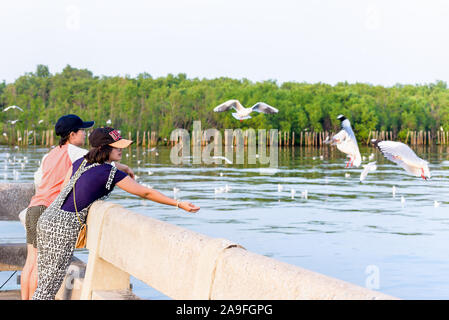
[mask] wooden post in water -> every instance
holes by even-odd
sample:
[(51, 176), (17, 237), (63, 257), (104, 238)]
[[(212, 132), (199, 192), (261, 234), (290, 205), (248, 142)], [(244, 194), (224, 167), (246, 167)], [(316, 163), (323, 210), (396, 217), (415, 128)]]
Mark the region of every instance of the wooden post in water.
[(137, 130), (136, 139), (136, 146), (139, 146), (139, 130)]
[(295, 144), (295, 133), (293, 130), (292, 135), (292, 146), (296, 145)]

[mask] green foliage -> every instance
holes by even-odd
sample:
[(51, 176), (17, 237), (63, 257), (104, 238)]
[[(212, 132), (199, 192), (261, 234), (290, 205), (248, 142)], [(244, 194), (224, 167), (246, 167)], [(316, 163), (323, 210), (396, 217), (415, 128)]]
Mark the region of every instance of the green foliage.
[[(396, 85), (392, 87), (375, 86), (361, 83), (349, 84), (345, 82), (333, 86), (322, 83), (315, 84), (288, 82), (279, 85), (273, 80), (254, 83), (246, 79), (239, 80), (227, 78), (205, 79), (188, 79), (186, 74), (169, 74), (165, 77), (154, 78), (146, 72), (139, 74), (136, 78), (95, 76), (90, 70), (73, 68), (69, 64), (59, 73), (52, 75), (46, 65), (38, 65), (34, 73), (27, 73), (12, 83), (0, 83), (0, 109), (17, 104), (25, 111), (12, 110), (0, 113), (0, 130), (41, 130), (53, 128), (56, 121), (63, 114), (74, 113), (86, 120), (95, 120), (97, 126), (105, 126), (108, 120), (124, 133), (141, 131), (154, 130), (162, 137), (168, 137), (171, 131), (176, 128), (191, 130), (194, 121), (200, 120), (203, 128), (232, 129), (269, 129), (276, 128), (283, 131), (338, 131), (340, 126), (337, 116), (342, 113), (350, 120), (357, 136), (363, 140), (367, 139), (371, 130), (383, 130), (392, 131), (401, 138), (406, 138), (408, 130), (438, 130), (442, 127), (449, 131), (449, 93), (446, 83), (442, 81), (426, 85)], [(252, 119), (241, 122), (234, 119), (230, 112), (214, 113), (212, 108), (229, 99), (239, 99), (243, 105), (249, 107), (261, 100), (279, 109), (279, 114), (269, 115), (251, 113)], [(6, 121), (16, 119), (21, 120), (13, 125)]]

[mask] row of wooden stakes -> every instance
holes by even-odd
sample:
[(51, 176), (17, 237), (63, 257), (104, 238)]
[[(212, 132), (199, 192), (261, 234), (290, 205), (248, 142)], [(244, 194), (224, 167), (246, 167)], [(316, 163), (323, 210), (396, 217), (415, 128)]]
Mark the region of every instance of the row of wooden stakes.
[[(5, 144), (21, 146), (35, 145), (46, 146), (52, 146), (58, 143), (59, 139), (55, 134), (54, 130), (45, 130), (39, 133), (32, 131), (25, 130), (22, 132), (18, 130), (15, 135), (9, 136), (5, 133), (0, 138), (0, 143)], [(335, 133), (326, 131), (320, 132), (312, 132), (304, 131), (299, 133), (284, 131), (278, 131), (278, 146), (310, 146), (317, 147), (322, 146), (327, 138), (332, 136)], [(409, 131), (404, 143), (414, 145), (449, 144), (449, 131), (438, 131), (433, 136), (430, 131)], [(130, 140), (134, 140), (134, 146), (153, 147), (157, 145), (175, 145), (177, 142), (172, 141), (168, 138), (160, 138), (155, 131), (138, 131), (133, 135), (130, 131), (124, 137)], [(391, 131), (370, 131), (366, 144), (369, 145), (371, 139), (388, 140), (397, 140), (397, 136)], [(234, 136), (228, 137), (226, 130), (224, 133), (223, 145), (231, 144), (236, 145), (238, 139)], [(203, 131), (200, 144), (204, 146), (211, 142), (206, 139), (205, 131)], [(243, 143), (247, 146), (248, 137), (243, 130)], [(270, 141), (272, 140), (267, 130), (266, 140), (266, 144), (271, 145)], [(86, 144), (88, 144), (87, 137)]]

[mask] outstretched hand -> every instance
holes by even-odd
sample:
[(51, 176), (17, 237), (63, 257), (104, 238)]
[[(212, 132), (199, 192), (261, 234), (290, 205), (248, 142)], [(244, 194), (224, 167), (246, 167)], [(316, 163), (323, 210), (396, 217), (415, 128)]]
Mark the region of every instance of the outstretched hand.
[(190, 212), (194, 213), (200, 210), (200, 207), (196, 206), (191, 203), (186, 201), (183, 201), (179, 203), (179, 208), (180, 208), (188, 212)]

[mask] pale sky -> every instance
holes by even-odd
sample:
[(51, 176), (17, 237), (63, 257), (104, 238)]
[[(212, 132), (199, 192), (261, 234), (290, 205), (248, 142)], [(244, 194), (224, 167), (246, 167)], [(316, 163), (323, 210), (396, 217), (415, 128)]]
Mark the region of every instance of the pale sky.
[(77, 68), (86, 68), (99, 76), (127, 75), (134, 77), (145, 71), (156, 77), (185, 72), (189, 78), (206, 78), (227, 77), (257, 81), (272, 79), (281, 83), (287, 81), (334, 84), (341, 81), (360, 82), (390, 86), (397, 83), (410, 84), (432, 83), (438, 80), (449, 81), (449, 0), (408, 1), (300, 0), (163, 0), (152, 1), (127, 0), (1, 0), (0, 5), (0, 81), (12, 82), (25, 72), (34, 72), (37, 64), (48, 65), (53, 74), (61, 71), (68, 64)]

